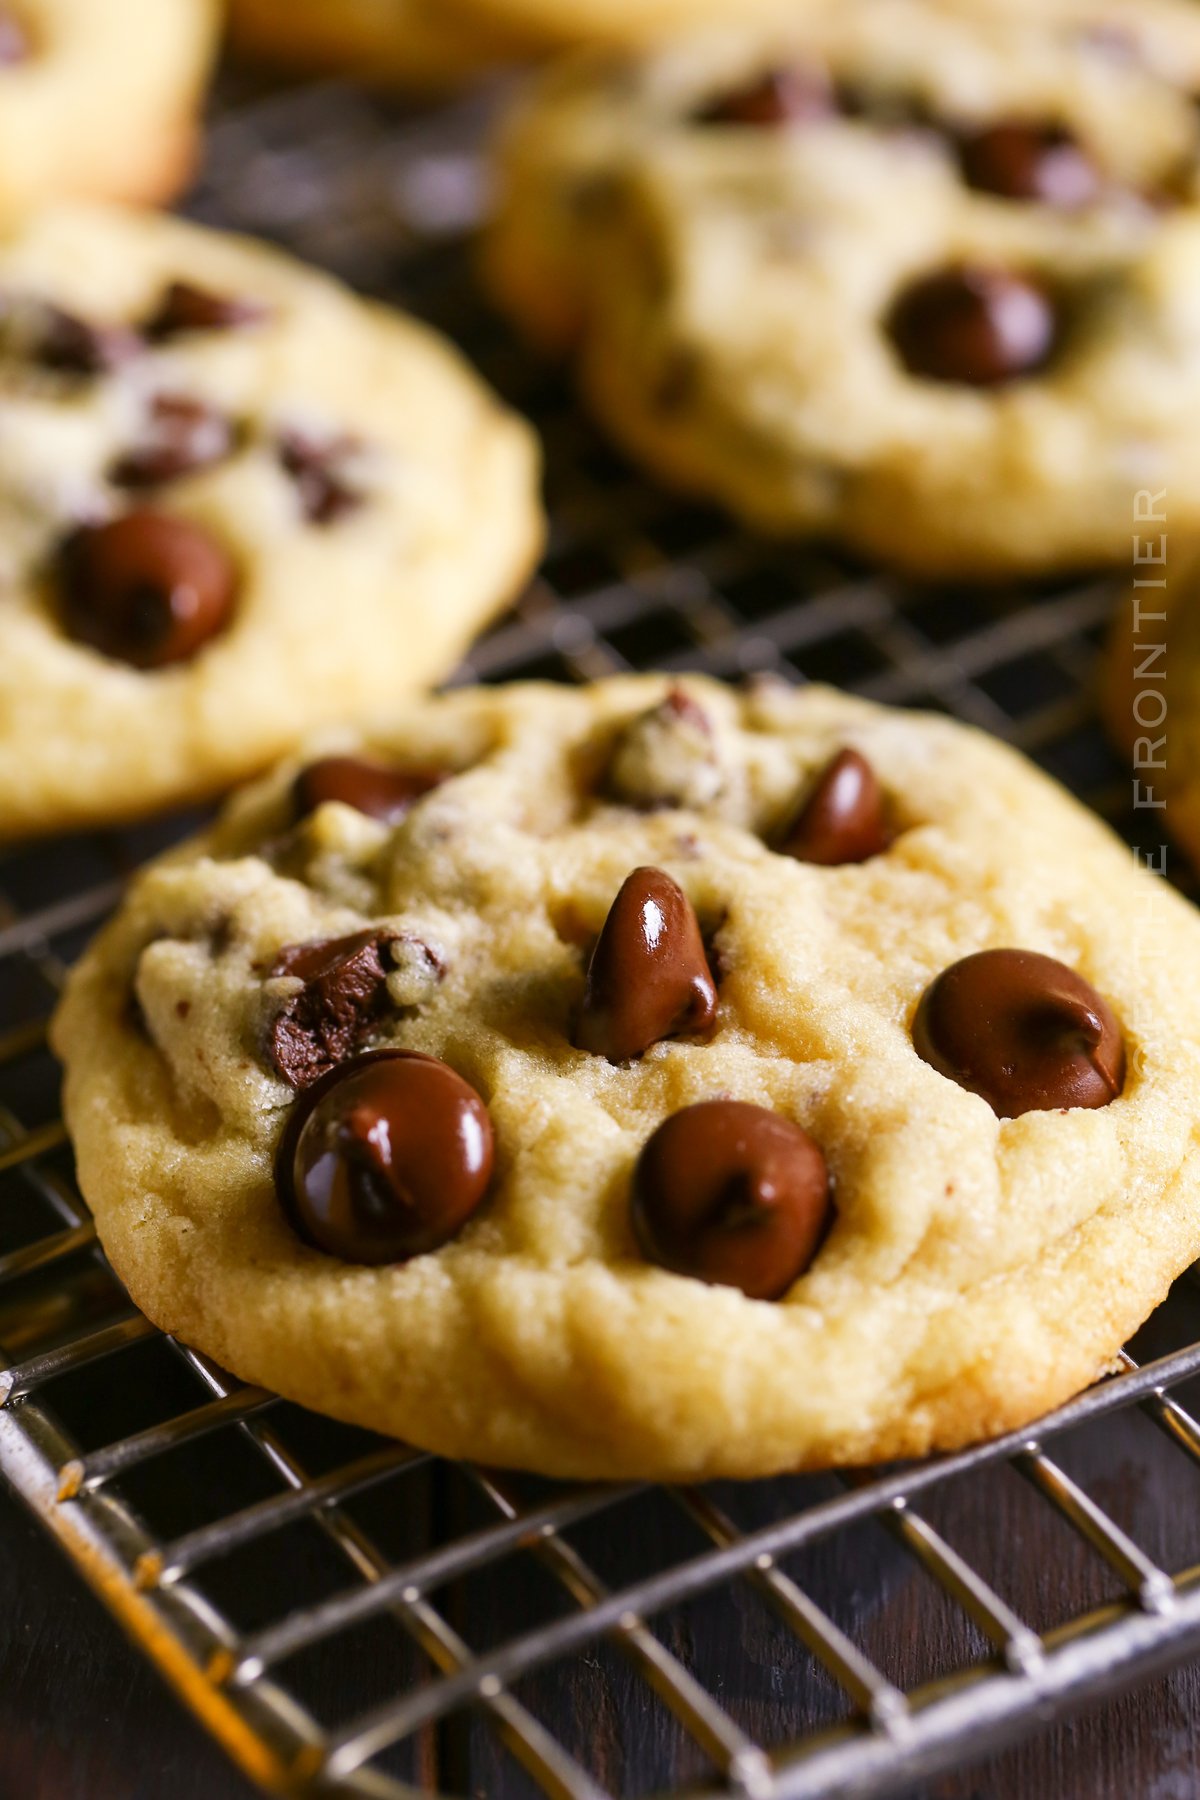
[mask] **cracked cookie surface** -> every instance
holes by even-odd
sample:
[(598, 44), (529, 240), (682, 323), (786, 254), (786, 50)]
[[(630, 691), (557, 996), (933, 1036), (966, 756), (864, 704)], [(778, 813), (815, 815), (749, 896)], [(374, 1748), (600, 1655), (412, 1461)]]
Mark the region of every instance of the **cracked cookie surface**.
[[(74, 973), (53, 1030), (81, 1183), (114, 1266), (148, 1315), (239, 1374), (312, 1406), (448, 1454), (582, 1478), (733, 1476), (919, 1454), (1020, 1425), (1099, 1375), (1200, 1247), (1200, 922), (1185, 901), (1144, 873), (1098, 821), (1009, 749), (958, 723), (880, 709), (833, 692), (642, 677), (577, 690), (539, 686), (467, 691), (413, 705), (373, 737), (323, 741), (320, 784), (293, 763), (237, 798), (210, 835), (145, 871)], [(402, 1149), (379, 1125), (436, 1138), (436, 1109), (474, 1131), (442, 1190), (408, 1195), (417, 1212), (391, 1242), (435, 1244), (406, 1260), (380, 1260)], [(982, 992), (992, 1008), (1017, 978), (1035, 1004), (991, 1025), (1011, 1078), (1010, 1024), (1036, 1039), (1031, 1082), (1014, 1103), (987, 1097), (989, 1042), (961, 1032)], [(877, 773), (888, 830), (864, 841), (861, 780), (848, 799), (829, 773), (848, 752)], [(738, 1218), (696, 1218), (696, 1182), (754, 1164)], [(803, 860), (792, 829), (822, 795), (821, 862)], [(753, 1209), (766, 1195), (779, 1240), (755, 1236)], [(423, 771), (401, 801), (381, 769)], [(1038, 1000), (1047, 967), (1066, 998)], [(677, 912), (684, 934), (657, 956)], [(432, 1096), (405, 1115), (405, 1092)]]

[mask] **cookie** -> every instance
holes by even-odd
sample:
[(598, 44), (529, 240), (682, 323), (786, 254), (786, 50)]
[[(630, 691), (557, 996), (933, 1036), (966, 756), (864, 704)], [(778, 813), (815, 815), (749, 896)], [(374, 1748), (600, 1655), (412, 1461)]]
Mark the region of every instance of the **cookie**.
[(334, 71), (366, 79), (372, 83), (405, 87), (446, 87), (512, 60), (528, 47), (523, 39), (503, 24), (481, 21), (462, 0), (342, 0), (334, 7), (326, 0), (231, 0), (230, 33), (234, 49), (248, 57), (309, 72)]
[(475, 633), (513, 594), (535, 559), (541, 535), (534, 439), (427, 328), (372, 304), (272, 250), (160, 217), (88, 209), (51, 213), (0, 244), (0, 836), (129, 817), (215, 792), (271, 764), (313, 726), (390, 703), (447, 675)]
[(1102, 670), (1101, 690), (1103, 714), (1113, 742), (1128, 762), (1129, 797), (1145, 856), (1160, 871), (1165, 860), (1164, 838), (1168, 833), (1200, 869), (1200, 560), (1194, 547), (1172, 550), (1173, 534), (1167, 529), (1172, 496), (1146, 494), (1132, 535), (1132, 548), (1138, 559), (1134, 581), (1128, 584), (1115, 614)]
[(465, 0), (475, 18), (520, 31), (545, 50), (582, 45), (628, 46), (642, 45), (707, 26), (733, 23), (743, 25), (754, 20), (786, 15), (838, 0)]
[(500, 201), (485, 253), (485, 272), (501, 305), (547, 348), (575, 351), (589, 402), (622, 443), (673, 484), (717, 499), (768, 532), (824, 534), (909, 570), (946, 577), (1038, 573), (1126, 560), (1133, 492), (1170, 486), (1181, 530), (1200, 524), (1200, 449), (1192, 425), (1200, 363), (1189, 298), (1200, 276), (1193, 85), (1200, 72), (1200, 9), (1147, 8), (1159, 46), (1171, 37), (1178, 86), (1124, 40), (1069, 20), (938, 0), (873, 0), (867, 5), (818, 9), (775, 33), (707, 35), (638, 59), (580, 58), (550, 73), (509, 129), (500, 150)]
[(71, 198), (158, 202), (171, 198), (188, 180), (196, 158), (198, 117), (216, 42), (219, 13), (213, 0), (11, 0), (3, 0), (0, 17), (0, 219), (11, 219), (51, 200)]
[(444, 1453), (566, 1476), (694, 1479), (916, 1455), (1020, 1425), (1098, 1376), (1200, 1247), (1200, 921), (1183, 899), (1143, 871), (1098, 821), (1009, 749), (956, 722), (881, 709), (827, 690), (627, 677), (580, 690), (537, 685), (467, 691), (414, 705), (372, 737), (331, 737), (236, 800), (212, 835), (144, 873), (75, 972), (53, 1028), (82, 1185), (115, 1268), (155, 1323), (296, 1400)]

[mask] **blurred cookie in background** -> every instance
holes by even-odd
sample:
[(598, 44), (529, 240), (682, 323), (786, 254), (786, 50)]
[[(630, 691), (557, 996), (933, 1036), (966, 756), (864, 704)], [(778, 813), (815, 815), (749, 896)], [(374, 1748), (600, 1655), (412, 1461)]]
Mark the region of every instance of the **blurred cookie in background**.
[(220, 24), (217, 0), (4, 0), (0, 7), (0, 219), (9, 218), (54, 198), (78, 197), (160, 202), (171, 198), (189, 178), (196, 158), (198, 121)]
[(500, 198), (483, 257), (490, 289), (525, 330), (554, 350), (576, 352), (588, 400), (620, 441), (678, 487), (715, 497), (766, 530), (826, 534), (904, 568), (944, 577), (1036, 573), (1127, 559), (1134, 489), (1170, 485), (1183, 527), (1200, 523), (1200, 441), (1192, 424), (1200, 389), (1200, 212), (1196, 207), (1200, 7), (1147, 6), (1157, 43), (1174, 45), (1173, 81), (1109, 35), (1110, 7), (1039, 15), (986, 0), (865, 0), (857, 6), (815, 8), (781, 29), (695, 36), (644, 57), (580, 56), (546, 73), (500, 145)]
[(480, 21), (471, 5), (456, 0), (302, 0), (230, 0), (229, 35), (234, 52), (262, 63), (300, 72), (344, 74), (387, 86), (440, 89), (453, 86), (528, 53), (532, 45), (502, 22)]
[(0, 838), (129, 817), (210, 794), (268, 763), (311, 727), (389, 704), (448, 675), (477, 630), (513, 596), (542, 541), (535, 439), (435, 333), (269, 248), (157, 215), (94, 207), (57, 210), (0, 242)]

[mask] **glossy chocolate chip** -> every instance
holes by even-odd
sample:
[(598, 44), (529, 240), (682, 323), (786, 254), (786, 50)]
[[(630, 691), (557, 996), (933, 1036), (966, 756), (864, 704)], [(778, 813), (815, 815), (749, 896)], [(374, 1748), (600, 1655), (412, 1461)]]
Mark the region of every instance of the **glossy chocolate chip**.
[(359, 448), (353, 440), (346, 438), (317, 439), (297, 432), (282, 435), (277, 446), (280, 462), (294, 483), (304, 518), (312, 524), (328, 526), (362, 505), (365, 495), (347, 478), (344, 462)]
[(303, 818), (323, 804), (336, 801), (385, 824), (397, 825), (423, 796), (448, 778), (448, 770), (428, 767), (392, 767), (369, 759), (337, 754), (317, 760), (302, 770), (295, 783), (294, 794), (298, 815)]
[(319, 1249), (353, 1263), (384, 1265), (434, 1251), (454, 1237), (483, 1201), (493, 1172), (494, 1138), (488, 1111), (479, 1094), (443, 1061), (413, 1052), (387, 1051), (367, 1055), (335, 1070), (309, 1090), (296, 1107), (284, 1133), (277, 1163), (277, 1185), (284, 1205), (300, 1235)]
[(356, 1051), (387, 1009), (385, 956), (393, 934), (369, 929), (341, 938), (290, 946), (281, 951), (270, 971), (270, 977), (291, 976), (303, 982), (303, 989), (286, 1003), (272, 1024), (269, 1047), (271, 1062), (283, 1079), (297, 1089), (305, 1089)]
[(187, 281), (174, 281), (166, 287), (156, 308), (144, 326), (145, 335), (153, 341), (163, 341), (180, 335), (231, 330), (260, 322), (269, 316), (269, 309), (261, 303), (248, 298), (219, 294)]
[(1010, 121), (998, 123), (959, 138), (959, 159), (964, 178), (971, 187), (1008, 199), (1037, 202), (1063, 209), (1081, 208), (1095, 200), (1102, 188), (1101, 174), (1084, 148), (1072, 134), (1060, 126), (1040, 126), (1026, 122)]
[(720, 96), (697, 115), (700, 123), (757, 127), (773, 127), (799, 124), (831, 117), (838, 112), (837, 96), (827, 74), (816, 66), (792, 65), (769, 70), (742, 87)]
[(1001, 1118), (1013, 1118), (1029, 1111), (1105, 1107), (1123, 1091), (1126, 1055), (1120, 1028), (1110, 1007), (1084, 979), (1054, 958), (1025, 950), (997, 949), (971, 955), (945, 970), (924, 993), (914, 1022), (913, 1037), (918, 1054), (942, 1074), (985, 1099)]
[(239, 435), (232, 420), (203, 402), (182, 394), (160, 394), (154, 398), (147, 417), (143, 440), (122, 454), (110, 470), (110, 479), (119, 486), (138, 488), (160, 485), (223, 461), (234, 451)]
[(808, 863), (826, 866), (861, 863), (885, 851), (891, 842), (883, 790), (868, 760), (849, 747), (838, 753), (824, 769), (798, 815), (779, 843), (780, 853)]
[(579, 1047), (615, 1063), (638, 1057), (658, 1041), (674, 1035), (704, 1032), (714, 1024), (718, 999), (695, 912), (685, 894), (667, 874), (653, 867), (639, 867), (627, 878), (612, 905), (590, 960), (584, 1002), (575, 1040)]
[(648, 1140), (635, 1167), (631, 1206), (633, 1229), (646, 1258), (671, 1270), (709, 1283), (736, 1287), (755, 1300), (781, 1297), (810, 1265), (822, 1240), (832, 1206), (828, 1169), (821, 1149), (802, 1128), (763, 1107), (736, 1101), (716, 1100), (691, 1106), (669, 1117)]
[(909, 373), (928, 380), (985, 387), (1000, 385), (1044, 368), (1056, 348), (1060, 328), (1055, 304), (1042, 286), (1010, 271), (979, 265), (964, 265), (921, 277), (901, 293), (891, 309), (887, 329)]
[(141, 341), (136, 333), (122, 326), (101, 326), (51, 304), (46, 304), (42, 309), (33, 342), (33, 357), (42, 367), (63, 373), (91, 376), (107, 373), (132, 359), (141, 350)]
[(7, 7), (0, 7), (0, 67), (14, 66), (29, 60), (33, 52), (33, 42), (28, 28), (19, 16)]
[(237, 572), (226, 550), (200, 525), (146, 509), (127, 514), (107, 523), (80, 527), (63, 544), (57, 568), (61, 618), (68, 635), (108, 656), (148, 671), (189, 659), (230, 623), (237, 591)]

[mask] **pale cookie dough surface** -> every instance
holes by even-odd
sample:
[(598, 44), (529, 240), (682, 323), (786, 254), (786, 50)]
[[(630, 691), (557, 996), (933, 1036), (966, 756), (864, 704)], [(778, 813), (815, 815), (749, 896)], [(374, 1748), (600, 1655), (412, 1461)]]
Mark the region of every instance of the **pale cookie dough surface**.
[[(647, 676), (575, 690), (540, 687), (468, 691), (416, 706), (367, 740), (372, 753), (459, 770), (391, 831), (337, 804), (293, 825), (290, 766), (238, 800), (213, 836), (147, 871), (76, 971), (54, 1026), (81, 1183), (114, 1266), (155, 1323), (296, 1400), (445, 1453), (568, 1476), (696, 1478), (913, 1455), (1015, 1427), (1094, 1379), (1200, 1249), (1200, 923), (1187, 903), (1145, 873), (1099, 822), (1007, 748), (954, 722), (881, 710), (827, 690), (727, 689), (689, 677), (685, 691), (708, 712), (720, 782), (693, 782), (700, 811), (649, 804), (684, 772), (655, 731), (643, 731), (641, 765), (625, 734), (668, 690), (666, 679)], [(443, 978), (420, 987), (405, 969), (374, 1042), (438, 1055), (480, 1091), (496, 1128), (496, 1176), (481, 1210), (444, 1248), (396, 1267), (354, 1267), (306, 1247), (280, 1210), (271, 1165), (295, 1096), (270, 1068), (263, 1042), (282, 1000), (266, 977), (281, 947), (352, 932), (378, 921), (437, 950)], [(836, 1189), (834, 1226), (811, 1267), (778, 1303), (669, 1273), (644, 1261), (629, 1225), (630, 1172), (649, 1135), (676, 1109), (717, 1095), (756, 1103), (804, 1126), (824, 1149)], [(950, 963), (982, 948), (1012, 946), (1049, 953), (1089, 980), (1114, 1009), (1129, 1055), (1125, 1092), (1102, 1110), (1041, 1111), (1008, 1120), (918, 1058), (909, 1034), (922, 991)], [(589, 948), (629, 870), (651, 863), (681, 883), (714, 943), (720, 1007), (712, 1038), (659, 1042), (639, 1060), (616, 1066), (571, 1046)], [(856, 867), (814, 868), (767, 848), (818, 770), (849, 744), (881, 774), (898, 837), (886, 853)], [(614, 767), (639, 804), (604, 796)]]
[(359, 76), (379, 85), (447, 87), (519, 56), (529, 45), (501, 21), (480, 20), (471, 5), (455, 0), (340, 0), (335, 6), (328, 0), (231, 0), (230, 37), (235, 50), (262, 60), (313, 71), (336, 71)]
[[(769, 531), (826, 533), (902, 566), (940, 575), (1033, 572), (1126, 559), (1133, 491), (1170, 485), (1180, 531), (1200, 523), (1200, 441), (1192, 425), (1200, 389), (1200, 212), (1195, 205), (1200, 8), (1147, 8), (1156, 45), (1174, 44), (1173, 82), (1154, 63), (1076, 21), (935, 0), (873, 0), (856, 7), (819, 8), (782, 30), (701, 36), (639, 59), (578, 58), (547, 74), (499, 145), (499, 202), (484, 257), (493, 293), (525, 329), (551, 349), (576, 351), (587, 397), (617, 438), (673, 483), (717, 498)], [(895, 299), (919, 278), (965, 263), (992, 266), (1039, 281), (1061, 306), (1060, 342), (1043, 370), (988, 389), (910, 374), (886, 328)], [(1100, 168), (1100, 195), (1076, 211), (1001, 198), (966, 185), (954, 137), (1012, 119), (1069, 128)], [(699, 115), (768, 71), (796, 66), (824, 71), (847, 100), (837, 115), (783, 127), (716, 124)]]
[(12, 217), (56, 198), (92, 198), (155, 202), (169, 198), (188, 180), (195, 158), (198, 116), (216, 43), (219, 15), (217, 0), (7, 0), (0, 13), (10, 16), (27, 41), (27, 53), (19, 60), (0, 64), (0, 218)]
[[(0, 338), (0, 837), (128, 816), (214, 792), (267, 766), (314, 726), (376, 708), (445, 677), (479, 628), (510, 599), (535, 559), (542, 534), (534, 438), (435, 334), (267, 248), (160, 217), (78, 208), (50, 215), (0, 244), (0, 290), (23, 326)], [(70, 639), (60, 621), (56, 548), (78, 521), (111, 518), (144, 504), (204, 527), (234, 558), (241, 580), (231, 624), (188, 661), (147, 673)], [(267, 316), (235, 329), (190, 332), (144, 348), (107, 373), (89, 377), (31, 368), (15, 340), (46, 301), (99, 326), (144, 321), (174, 280), (259, 304)], [(156, 394), (196, 398), (233, 422), (239, 438), (229, 456), (144, 494), (124, 491), (109, 478), (115, 462), (142, 439)], [(354, 440), (346, 465), (358, 504), (325, 524), (308, 520), (279, 445), (294, 432), (323, 441)]]
[[(1161, 863), (1164, 824), (1195, 865), (1200, 868), (1200, 559), (1194, 546), (1184, 547), (1160, 521), (1150, 521), (1136, 527), (1138, 552), (1147, 558), (1136, 570), (1145, 587), (1126, 586), (1115, 615), (1103, 671), (1102, 694), (1104, 716), (1114, 743), (1128, 757), (1129, 777), (1141, 841), (1148, 856)], [(1170, 495), (1161, 502), (1169, 513)]]

